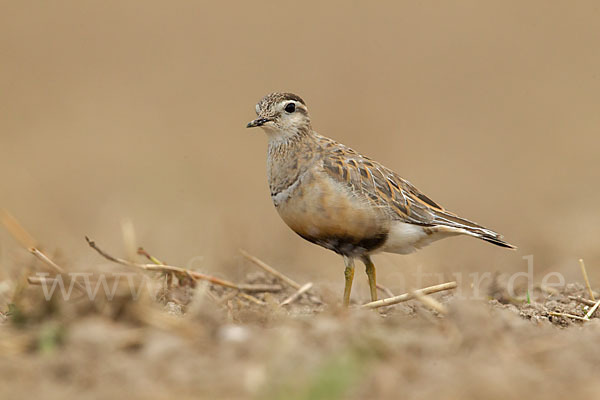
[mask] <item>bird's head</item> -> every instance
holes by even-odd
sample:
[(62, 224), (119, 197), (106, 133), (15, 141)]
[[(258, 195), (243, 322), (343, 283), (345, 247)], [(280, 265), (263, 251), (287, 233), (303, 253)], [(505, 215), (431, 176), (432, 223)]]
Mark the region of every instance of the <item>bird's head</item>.
[(311, 131), (310, 119), (305, 102), (299, 96), (292, 93), (282, 93), (276, 92), (267, 95), (260, 100), (256, 106), (257, 118), (247, 124), (247, 128), (260, 127), (266, 132), (270, 140), (274, 140), (287, 139), (297, 135), (302, 135)]

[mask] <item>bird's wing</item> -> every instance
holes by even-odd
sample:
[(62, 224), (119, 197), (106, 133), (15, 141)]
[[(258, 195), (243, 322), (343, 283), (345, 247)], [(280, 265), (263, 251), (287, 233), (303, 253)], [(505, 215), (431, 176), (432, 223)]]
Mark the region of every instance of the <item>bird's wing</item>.
[(375, 206), (383, 208), (395, 219), (410, 223), (429, 226), (434, 225), (436, 212), (445, 212), (442, 207), (417, 190), (414, 186), (389, 169), (341, 144), (332, 141), (325, 143), (322, 160), (324, 169), (331, 178), (347, 186), (351, 193), (368, 201)]
[(404, 222), (426, 226), (441, 225), (466, 229), (483, 230), (493, 232), (475, 223), (462, 218), (446, 210), (440, 205), (421, 192), (408, 181), (402, 178), (398, 174), (375, 161), (361, 155), (348, 147), (323, 136), (318, 136), (322, 152), (323, 167), (327, 174), (333, 179), (348, 186), (351, 192), (358, 196), (362, 196), (376, 206), (387, 208), (393, 218)]
[(384, 209), (394, 219), (402, 222), (429, 227), (444, 227), (460, 231), (503, 247), (517, 248), (503, 240), (501, 235), (474, 222), (460, 217), (453, 213), (446, 210), (440, 205), (421, 192), (408, 181), (400, 177), (397, 173), (343, 145), (330, 139), (318, 135), (317, 139), (322, 150), (322, 161), (325, 172), (333, 179), (347, 186), (351, 193), (370, 202), (374, 206)]

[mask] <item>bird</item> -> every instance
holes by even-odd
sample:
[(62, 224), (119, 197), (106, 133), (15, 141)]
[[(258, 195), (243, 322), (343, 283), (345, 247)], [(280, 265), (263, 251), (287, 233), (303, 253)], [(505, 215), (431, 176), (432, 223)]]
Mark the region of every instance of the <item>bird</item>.
[(440, 239), (461, 235), (471, 236), (504, 248), (517, 249), (503, 239), (502, 235), (447, 210), (392, 170), (346, 146), (319, 134), (313, 130), (306, 102), (295, 93), (275, 92), (266, 95), (256, 105), (257, 118), (246, 124), (247, 128), (261, 127), (268, 137), (267, 164), (267, 175), (271, 198), (280, 217), (293, 231), (306, 240), (343, 256), (345, 284), (342, 305), (349, 306), (356, 258), (364, 263), (372, 301), (377, 301), (376, 272), (371, 256), (379, 252), (409, 254)]

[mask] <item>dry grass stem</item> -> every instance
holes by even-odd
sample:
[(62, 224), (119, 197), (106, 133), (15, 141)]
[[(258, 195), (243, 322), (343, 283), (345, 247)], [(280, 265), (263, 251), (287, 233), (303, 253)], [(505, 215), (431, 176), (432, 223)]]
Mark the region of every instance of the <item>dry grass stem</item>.
[(569, 299), (576, 301), (589, 306), (593, 306), (597, 303), (596, 302), (583, 298), (579, 296), (568, 296)]
[(32, 247), (28, 249), (30, 253), (31, 253), (43, 262), (43, 263), (51, 268), (53, 272), (55, 272), (61, 274), (65, 273), (65, 270), (53, 261), (46, 255), (41, 251), (34, 247)]
[[(28, 276), (27, 279), (28, 284), (33, 285), (52, 285), (56, 279), (55, 277), (32, 276)], [(74, 287), (81, 292), (70, 299), (76, 301), (81, 299), (85, 296), (86, 290), (77, 280), (73, 281)], [(67, 277), (69, 285), (70, 283), (70, 278)]]
[(263, 306), (267, 304), (267, 303), (253, 296), (243, 292), (238, 292), (239, 296), (252, 302), (255, 304)]
[(0, 209), (0, 221), (5, 227), (10, 234), (24, 247), (28, 249), (40, 247), (38, 243), (24, 228), (14, 216), (4, 209)]
[(547, 313), (552, 316), (554, 316), (565, 317), (582, 321), (589, 321), (589, 319), (584, 318), (586, 317), (581, 317), (579, 316), (566, 313), (552, 312)]
[(136, 254), (145, 256), (148, 260), (155, 264), (164, 265), (166, 264), (155, 257), (149, 254), (144, 248), (140, 247), (139, 247)]
[(418, 290), (414, 290), (410, 292), (415, 298), (428, 308), (432, 309), (440, 314), (445, 315), (448, 313), (447, 307), (446, 307), (441, 303), (432, 297), (424, 294)]
[(52, 277), (32, 276), (28, 276), (27, 278), (27, 282), (32, 285), (52, 284), (51, 283), (56, 279)]
[[(43, 284), (52, 285), (57, 278), (56, 276), (28, 276), (27, 278), (27, 282), (32, 285), (41, 285)], [(98, 281), (94, 279), (90, 279), (89, 282), (90, 284), (95, 285), (99, 282)], [(115, 280), (113, 279), (108, 277), (107, 281), (111, 283)], [(77, 284), (77, 281), (75, 281), (75, 284)], [(61, 276), (65, 276), (63, 275), (61, 274)]]
[(247, 259), (262, 269), (281, 280), (290, 286), (298, 290), (302, 287), (301, 285), (285, 275), (275, 269), (256, 257), (251, 255), (242, 249), (239, 249), (240, 253)]
[[(41, 251), (34, 247), (30, 248), (29, 247), (29, 251), (46, 265), (50, 267), (53, 271), (59, 274), (65, 274), (65, 270), (57, 264)], [(85, 293), (86, 289), (78, 282), (74, 280), (74, 284), (77, 289)], [(67, 275), (67, 279), (70, 281), (71, 278)], [(29, 282), (29, 277), (28, 280)]]
[(588, 312), (585, 317), (585, 319), (589, 320), (593, 315), (596, 310), (597, 310), (600, 305), (600, 300), (594, 304), (594, 305)]
[(280, 285), (262, 284), (236, 284), (237, 288), (242, 291), (249, 292), (279, 292), (284, 288)]
[[(408, 301), (414, 298), (414, 292), (412, 293), (406, 293), (401, 295), (375, 301), (362, 305), (361, 308), (372, 309), (396, 304)], [(453, 281), (417, 290), (420, 294), (427, 295), (438, 292), (448, 290), (454, 289), (457, 287), (457, 283)]]
[(585, 265), (583, 259), (579, 259), (579, 261), (583, 277), (591, 299), (592, 301), (596, 301), (596, 300), (589, 281)]
[(137, 268), (149, 271), (165, 272), (166, 271), (184, 274), (195, 280), (202, 280), (207, 281), (213, 284), (243, 291), (259, 291), (263, 292), (270, 291), (277, 291), (281, 290), (281, 286), (277, 285), (262, 285), (236, 284), (232, 282), (212, 276), (193, 271), (180, 267), (161, 264), (142, 264), (129, 261), (121, 258), (115, 257), (107, 253), (98, 247), (95, 242), (90, 239), (86, 236), (86, 240), (91, 248), (92, 248), (105, 258), (113, 262), (123, 265)]
[(293, 294), (281, 302), (280, 305), (283, 306), (287, 305), (293, 302), (299, 298), (302, 294), (306, 292), (312, 288), (313, 284), (314, 283), (310, 282), (304, 285), (300, 288)]

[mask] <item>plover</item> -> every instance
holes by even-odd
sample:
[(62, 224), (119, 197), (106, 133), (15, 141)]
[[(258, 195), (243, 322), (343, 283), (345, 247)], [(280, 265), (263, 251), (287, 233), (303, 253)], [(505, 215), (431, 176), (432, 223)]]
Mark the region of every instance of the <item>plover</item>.
[(276, 92), (264, 96), (256, 106), (257, 118), (247, 124), (247, 128), (260, 127), (267, 133), (268, 141), (267, 174), (272, 200), (280, 216), (289, 227), (304, 239), (342, 255), (345, 263), (345, 286), (343, 300), (345, 307), (349, 304), (351, 288), (354, 275), (354, 259), (358, 258), (365, 264), (372, 300), (377, 300), (375, 267), (370, 255), (380, 252), (408, 254), (437, 240), (458, 235), (469, 235), (505, 248), (516, 248), (503, 240), (500, 234), (446, 210), (392, 170), (340, 143), (320, 135), (313, 130), (306, 103), (297, 94)]

